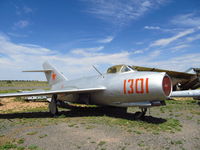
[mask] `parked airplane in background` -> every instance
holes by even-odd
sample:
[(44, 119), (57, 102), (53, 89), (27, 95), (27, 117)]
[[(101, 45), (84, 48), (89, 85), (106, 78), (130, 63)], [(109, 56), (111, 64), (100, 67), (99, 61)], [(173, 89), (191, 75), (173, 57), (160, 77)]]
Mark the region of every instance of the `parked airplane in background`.
[(48, 82), (51, 87), (51, 90), (41, 91), (34, 91), (19, 93), (14, 93), (0, 94), (0, 98), (8, 97), (27, 96), (47, 95), (51, 95), (52, 97), (49, 107), (50, 113), (54, 115), (58, 114), (57, 103), (60, 101), (65, 101), (73, 103), (80, 103), (100, 105), (105, 106), (120, 107), (126, 111), (128, 107), (136, 106), (141, 108), (141, 112), (136, 112), (138, 118), (144, 116), (146, 112), (148, 107), (165, 105), (165, 99), (171, 94), (172, 90), (172, 85), (171, 80), (166, 73), (150, 72), (142, 72), (134, 70), (132, 67), (126, 65), (118, 66), (114, 66), (108, 69), (107, 73), (89, 77), (85, 78), (81, 78), (76, 80), (69, 80), (54, 67), (47, 62), (43, 63), (43, 70), (39, 70), (27, 71), (30, 72), (44, 72), (46, 76)]
[[(200, 68), (190, 68), (186, 71), (184, 72), (180, 72), (169, 70), (160, 69), (147, 67), (135, 66), (133, 66), (131, 67), (138, 71), (143, 71), (160, 72), (166, 72), (168, 76), (169, 75), (172, 80), (173, 86), (173, 91), (186, 90), (192, 89), (192, 90), (196, 89), (200, 87)], [(193, 71), (193, 73), (188, 73), (191, 71)]]

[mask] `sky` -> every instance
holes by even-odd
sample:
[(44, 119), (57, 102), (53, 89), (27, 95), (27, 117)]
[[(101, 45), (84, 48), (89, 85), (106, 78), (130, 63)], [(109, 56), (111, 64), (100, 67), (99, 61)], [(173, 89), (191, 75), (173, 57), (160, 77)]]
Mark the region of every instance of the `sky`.
[(0, 80), (45, 80), (45, 76), (41, 73), (23, 73), (22, 70), (35, 70), (42, 69), (42, 63), (47, 60), (70, 79), (99, 74), (94, 69), (92, 65), (96, 66), (100, 72), (105, 73), (107, 68), (113, 65), (120, 64), (137, 65), (141, 66), (175, 70), (178, 71), (184, 71), (191, 67), (200, 67), (200, 0), (61, 0), (57, 1), (41, 0), (0, 0)]

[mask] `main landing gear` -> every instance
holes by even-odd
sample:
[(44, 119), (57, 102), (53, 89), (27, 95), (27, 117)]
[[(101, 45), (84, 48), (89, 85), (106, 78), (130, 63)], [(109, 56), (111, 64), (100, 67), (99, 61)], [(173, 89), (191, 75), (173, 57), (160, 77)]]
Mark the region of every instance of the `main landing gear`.
[(140, 119), (144, 117), (147, 111), (147, 108), (140, 108), (141, 110), (141, 112), (136, 112), (135, 115), (135, 119)]
[(51, 102), (49, 104), (49, 112), (50, 112), (52, 116), (54, 116), (58, 115), (57, 101), (57, 96), (58, 95), (54, 94), (52, 96)]

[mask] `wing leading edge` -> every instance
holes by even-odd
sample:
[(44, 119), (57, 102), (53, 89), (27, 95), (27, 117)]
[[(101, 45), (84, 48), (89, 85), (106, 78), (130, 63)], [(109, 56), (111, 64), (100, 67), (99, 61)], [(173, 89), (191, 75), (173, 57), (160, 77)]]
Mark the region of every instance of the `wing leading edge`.
[(12, 93), (0, 94), (0, 98), (11, 97), (29, 96), (47, 95), (57, 94), (61, 94), (63, 93), (67, 94), (78, 93), (96, 92), (101, 91), (103, 91), (107, 88), (103, 87), (99, 87), (97, 88), (93, 88), (77, 89), (71, 89), (55, 90), (39, 91), (34, 91), (19, 93)]

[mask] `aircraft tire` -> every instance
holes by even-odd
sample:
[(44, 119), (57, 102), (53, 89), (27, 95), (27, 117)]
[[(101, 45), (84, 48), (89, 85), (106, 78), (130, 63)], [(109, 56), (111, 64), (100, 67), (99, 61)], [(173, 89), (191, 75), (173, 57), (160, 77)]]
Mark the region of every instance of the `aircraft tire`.
[(148, 108), (141, 108), (141, 112), (139, 112), (139, 111), (135, 113), (135, 119), (138, 120), (136, 119), (141, 119), (145, 116), (147, 109)]
[(136, 120), (139, 119), (143, 118), (145, 115), (143, 112), (139, 112), (139, 111), (134, 114)]
[(58, 115), (57, 101), (57, 96), (55, 93), (53, 96), (52, 94), (52, 99), (50, 103), (49, 104), (49, 111), (52, 116), (54, 116)]

